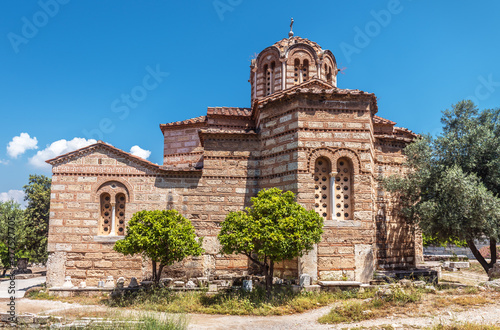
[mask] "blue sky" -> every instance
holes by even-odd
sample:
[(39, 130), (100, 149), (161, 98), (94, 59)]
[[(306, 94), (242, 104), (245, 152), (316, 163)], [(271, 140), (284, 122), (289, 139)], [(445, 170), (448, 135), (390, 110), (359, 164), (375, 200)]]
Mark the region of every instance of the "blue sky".
[[(499, 2), (393, 0), (387, 1), (268, 1), (254, 0), (140, 1), (12, 0), (3, 2), (0, 19), (0, 110), (2, 115), (0, 137), (0, 200), (23, 197), (19, 192), (32, 173), (50, 175), (50, 168), (42, 163), (45, 159), (90, 143), (88, 139), (101, 139), (126, 151), (131, 151), (160, 165), (162, 161), (162, 137), (159, 124), (205, 115), (207, 106), (250, 106), (249, 64), (252, 57), (268, 46), (287, 36), (291, 17), (295, 18), (294, 35), (310, 39), (333, 52), (343, 73), (339, 74), (338, 87), (374, 92), (379, 98), (379, 115), (419, 133), (439, 134), (441, 111), (464, 98), (473, 98), (482, 109), (500, 106), (499, 21), (500, 6)], [(136, 102), (126, 98), (134, 92)]]

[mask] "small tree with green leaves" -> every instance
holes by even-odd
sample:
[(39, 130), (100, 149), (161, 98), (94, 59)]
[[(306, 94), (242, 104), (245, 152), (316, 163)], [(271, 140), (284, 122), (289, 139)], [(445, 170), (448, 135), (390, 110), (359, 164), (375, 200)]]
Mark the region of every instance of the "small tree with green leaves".
[(31, 261), (45, 263), (48, 257), (47, 247), (48, 239), (49, 218), (50, 206), (51, 179), (43, 175), (30, 175), (28, 184), (23, 187), (25, 195), (25, 199), (28, 203), (27, 207), (24, 212), (27, 224), (25, 233), (26, 237), (26, 251)]
[(3, 269), (2, 276), (3, 277), (8, 269), (15, 266), (11, 264), (10, 253), (10, 248), (14, 249), (15, 258), (26, 256), (26, 224), (23, 210), (21, 209), (19, 204), (12, 201), (8, 201), (6, 202), (0, 202), (0, 260)]
[(155, 211), (141, 211), (134, 214), (127, 226), (127, 233), (124, 239), (120, 240), (115, 243), (114, 250), (125, 255), (132, 255), (139, 254), (150, 259), (152, 263), (153, 282), (157, 285), (164, 267), (180, 261), (189, 256), (198, 256), (203, 253), (202, 244), (202, 238), (197, 238), (192, 223), (175, 210), (157, 210)]
[(251, 198), (252, 206), (244, 211), (230, 212), (223, 223), (218, 238), (222, 246), (222, 252), (226, 254), (242, 254), (246, 256), (260, 267), (265, 276), (267, 294), (270, 295), (274, 270), (274, 264), (279, 261), (288, 260), (301, 256), (308, 251), (312, 250), (315, 244), (319, 242), (321, 238), (323, 223), (323, 218), (312, 210), (308, 211), (296, 202), (294, 194), (290, 191), (284, 192), (276, 187), (265, 190), (261, 190), (256, 197)]

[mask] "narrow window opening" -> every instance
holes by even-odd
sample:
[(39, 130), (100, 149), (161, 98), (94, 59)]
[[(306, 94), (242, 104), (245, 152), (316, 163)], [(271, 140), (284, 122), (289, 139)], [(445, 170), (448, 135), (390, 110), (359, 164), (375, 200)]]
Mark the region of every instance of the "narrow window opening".
[(353, 201), (352, 191), (353, 183), (352, 185), (353, 177), (353, 169), (350, 160), (344, 158), (340, 158), (337, 163), (337, 172), (335, 180), (335, 188), (337, 193), (336, 198), (335, 213), (337, 220), (353, 220), (353, 209), (352, 205)]
[(270, 92), (271, 94), (274, 93), (275, 81), (275, 62), (273, 62), (271, 63), (270, 74)]
[(330, 207), (331, 202), (330, 181), (330, 165), (328, 160), (324, 158), (317, 158), (315, 165), (314, 177), (315, 187), (315, 206), (314, 204), (315, 212), (317, 213), (325, 219), (329, 219), (331, 214)]
[(303, 82), (307, 81), (309, 78), (309, 62), (307, 59), (303, 61), (301, 76)]
[(300, 76), (301, 72), (300, 67), (300, 61), (299, 59), (295, 59), (294, 64), (294, 85), (296, 85), (300, 83)]
[(266, 64), (264, 67), (265, 82), (265, 86), (266, 92), (265, 90), (265, 95), (270, 95), (271, 91), (270, 92), (271, 80), (271, 75), (270, 70), (268, 65)]
[(124, 194), (121, 193), (116, 195), (116, 212), (115, 219), (116, 235), (124, 235), (125, 231), (125, 209), (126, 199)]
[(104, 192), (101, 196), (100, 200), (101, 210), (101, 215), (99, 233), (101, 235), (109, 235), (111, 231), (112, 219), (112, 214), (111, 199), (109, 194)]

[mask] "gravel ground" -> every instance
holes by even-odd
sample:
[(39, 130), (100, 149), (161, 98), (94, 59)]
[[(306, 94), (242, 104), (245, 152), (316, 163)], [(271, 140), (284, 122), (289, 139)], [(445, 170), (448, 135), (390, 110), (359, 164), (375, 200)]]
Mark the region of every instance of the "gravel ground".
[[(470, 309), (460, 312), (454, 312), (445, 310), (426, 317), (401, 317), (395, 316), (354, 323), (333, 325), (324, 325), (317, 323), (317, 319), (323, 315), (328, 313), (332, 306), (321, 308), (300, 314), (281, 316), (242, 316), (220, 315), (190, 314), (187, 316), (189, 321), (189, 329), (316, 329), (347, 329), (359, 327), (374, 328), (390, 325), (394, 328), (405, 329), (412, 329), (426, 327), (439, 324), (452, 324), (458, 322), (472, 322), (480, 324), (493, 324), (500, 325), (500, 301), (497, 303)], [(41, 313), (62, 316), (72, 310), (110, 311), (105, 306), (87, 306), (56, 301), (31, 300), (25, 298), (18, 300), (19, 312)], [(126, 313), (126, 309), (121, 311)]]
[(390, 325), (394, 328), (405, 329), (410, 329), (427, 327), (440, 324), (452, 324), (458, 322), (471, 322), (481, 324), (491, 324), (500, 325), (500, 304), (495, 304), (460, 312), (443, 311), (438, 314), (427, 317), (394, 317), (382, 318), (360, 322), (347, 324), (329, 325), (323, 325), (316, 322), (319, 317), (328, 313), (331, 307), (321, 308), (307, 313), (285, 316), (272, 316), (264, 317), (244, 316), (191, 315), (189, 329), (347, 329), (359, 327), (375, 328), (385, 325)]

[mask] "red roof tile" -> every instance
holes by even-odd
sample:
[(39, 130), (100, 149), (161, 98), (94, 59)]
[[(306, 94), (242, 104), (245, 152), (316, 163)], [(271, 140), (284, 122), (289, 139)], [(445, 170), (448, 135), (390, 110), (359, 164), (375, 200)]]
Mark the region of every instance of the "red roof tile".
[(395, 125), (396, 123), (392, 121), (381, 117), (376, 115), (374, 115), (373, 118), (373, 122), (376, 124), (382, 124), (391, 125)]
[(207, 115), (214, 115), (231, 116), (246, 117), (250, 117), (252, 112), (252, 108), (227, 107), (208, 107), (207, 110)]
[(160, 128), (162, 129), (168, 127), (178, 126), (183, 125), (195, 124), (202, 123), (206, 121), (206, 116), (200, 116), (198, 117), (197, 117), (181, 121), (173, 122), (164, 124), (160, 124)]

